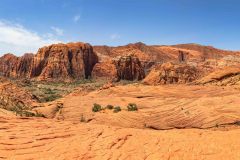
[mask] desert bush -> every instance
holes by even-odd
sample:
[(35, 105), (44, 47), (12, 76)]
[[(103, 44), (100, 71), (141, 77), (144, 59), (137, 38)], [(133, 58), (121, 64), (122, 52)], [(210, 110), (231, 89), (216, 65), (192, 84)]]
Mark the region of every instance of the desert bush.
[(236, 121), (235, 124), (239, 126), (240, 126), (240, 121)]
[(31, 112), (27, 111), (21, 111), (20, 116), (27, 117), (35, 117), (35, 114)]
[(113, 112), (116, 113), (121, 111), (121, 107), (120, 106), (116, 106), (115, 108), (114, 106)]
[(80, 122), (86, 122), (86, 120), (84, 116), (83, 115), (82, 113), (81, 117)]
[(55, 94), (51, 95), (46, 95), (46, 97), (44, 97), (44, 99), (46, 102), (50, 102), (60, 98), (63, 96), (57, 95), (53, 95)]
[(107, 109), (111, 110), (115, 107), (112, 105), (107, 105), (106, 107)]
[(92, 108), (93, 113), (94, 112), (98, 112), (102, 110), (102, 109), (101, 105), (94, 103), (93, 107)]
[(127, 107), (128, 111), (137, 111), (138, 110), (137, 105), (133, 103), (129, 103)]
[(44, 91), (45, 94), (55, 94), (55, 93), (52, 89), (48, 88), (45, 88)]

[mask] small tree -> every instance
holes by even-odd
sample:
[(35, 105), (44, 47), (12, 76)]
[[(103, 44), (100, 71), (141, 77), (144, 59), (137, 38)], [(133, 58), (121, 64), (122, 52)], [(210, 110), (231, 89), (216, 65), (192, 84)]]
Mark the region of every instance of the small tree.
[(127, 107), (128, 111), (137, 111), (138, 110), (137, 105), (133, 103), (129, 103)]
[(115, 107), (112, 105), (107, 105), (106, 107), (107, 109), (111, 110)]
[(102, 110), (102, 109), (101, 105), (94, 103), (93, 107), (92, 108), (93, 113), (94, 112), (98, 112)]
[(121, 107), (120, 106), (116, 106), (116, 108), (115, 106), (113, 112), (116, 113), (121, 111)]

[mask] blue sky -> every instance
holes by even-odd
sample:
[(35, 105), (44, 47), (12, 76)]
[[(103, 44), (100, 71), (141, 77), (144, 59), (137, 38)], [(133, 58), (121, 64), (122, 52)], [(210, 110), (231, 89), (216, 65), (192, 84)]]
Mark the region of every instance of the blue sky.
[(11, 52), (20, 55), (26, 52), (36, 52), (39, 47), (53, 43), (61, 42), (80, 41), (87, 42), (96, 45), (109, 45), (113, 46), (126, 44), (140, 41), (149, 44), (167, 44), (190, 43), (197, 43), (205, 45), (211, 45), (223, 49), (240, 50), (240, 1), (236, 0), (0, 0), (0, 55), (7, 52)]

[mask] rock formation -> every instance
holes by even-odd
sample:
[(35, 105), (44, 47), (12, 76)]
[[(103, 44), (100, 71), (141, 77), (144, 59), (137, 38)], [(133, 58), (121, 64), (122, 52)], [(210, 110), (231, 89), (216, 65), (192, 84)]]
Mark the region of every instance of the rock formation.
[(210, 84), (222, 86), (237, 85), (239, 85), (240, 87), (240, 65), (235, 65), (237, 66), (226, 67), (219, 69), (211, 73), (196, 81), (195, 84), (202, 84), (200, 85)]
[(98, 63), (94, 66), (93, 73), (93, 77), (96, 78), (105, 78), (109, 80), (119, 81), (120, 80), (131, 80), (129, 81), (138, 80), (142, 80), (145, 76), (145, 74), (144, 69), (141, 63), (137, 57), (132, 55), (129, 55), (125, 56), (121, 56), (114, 59)]
[(30, 71), (29, 69), (30, 69), (33, 56), (35, 55), (31, 54), (25, 54), (21, 57), (18, 57), (12, 54), (5, 54), (4, 56), (0, 58), (0, 72), (2, 76), (9, 77), (13, 77), (15, 78), (20, 77), (24, 77), (28, 76), (28, 75)]
[(46, 47), (40, 48), (37, 54), (34, 56), (31, 69), (30, 75), (31, 79), (33, 77), (39, 77), (37, 78), (41, 80), (54, 79), (62, 80), (60, 79), (71, 79), (90, 78), (93, 67), (97, 62), (97, 57), (93, 51), (92, 47), (88, 44), (80, 43), (70, 43), (68, 44), (57, 44)]
[(197, 79), (199, 75), (198, 71), (195, 67), (184, 64), (175, 64), (175, 65), (171, 63), (165, 63), (161, 65), (157, 65), (148, 75), (143, 81), (143, 83), (152, 85), (159, 84), (167, 84), (186, 83), (191, 82)]
[(142, 80), (145, 76), (144, 70), (141, 64), (141, 63), (137, 57), (133, 56), (121, 56), (117, 62), (117, 75), (118, 79), (125, 80)]
[(90, 78), (92, 70), (94, 66), (98, 60), (97, 55), (93, 51), (93, 49), (91, 45), (79, 42), (79, 43), (58, 44), (54, 44), (46, 47), (40, 48), (36, 55), (30, 54), (26, 54), (21, 57), (17, 57), (11, 54), (7, 54), (0, 58), (0, 72), (2, 76), (17, 78), (17, 77), (24, 78), (36, 78), (39, 80), (67, 80), (85, 78)]
[(15, 111), (17, 109), (25, 110), (30, 109), (31, 109), (36, 106), (38, 101), (37, 98), (27, 91), (20, 87), (6, 80), (6, 81), (0, 83), (0, 108), (5, 108), (3, 109)]
[(18, 59), (15, 55), (9, 53), (7, 54), (6, 54), (0, 58), (0, 72), (2, 76), (11, 77), (15, 77), (16, 75), (16, 67)]
[(98, 78), (112, 80), (116, 80), (117, 78), (117, 67), (114, 61), (113, 60), (109, 60), (111, 61), (101, 62), (96, 64), (93, 69), (92, 73), (92, 77), (98, 79)]

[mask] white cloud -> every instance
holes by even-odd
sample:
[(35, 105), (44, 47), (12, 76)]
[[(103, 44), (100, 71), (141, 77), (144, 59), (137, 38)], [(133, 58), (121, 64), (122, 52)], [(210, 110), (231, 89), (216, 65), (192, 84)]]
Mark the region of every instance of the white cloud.
[(110, 34), (110, 39), (115, 40), (120, 39), (122, 37), (118, 34), (112, 34), (111, 36)]
[(57, 27), (52, 26), (51, 29), (57, 34), (55, 35), (62, 36), (64, 32), (62, 29), (61, 29)]
[(80, 19), (81, 18), (80, 15), (75, 15), (73, 18), (74, 23), (75, 22), (78, 22)]
[(45, 36), (41, 36), (37, 33), (29, 30), (24, 27), (21, 25), (13, 23), (0, 20), (0, 55), (4, 54), (5, 53), (13, 53), (18, 55), (22, 55), (22, 54), (31, 52), (35, 53), (38, 49), (39, 48), (43, 46), (48, 45), (55, 43), (59, 43), (60, 41), (54, 38), (53, 38), (52, 34), (47, 34), (46, 32)]

